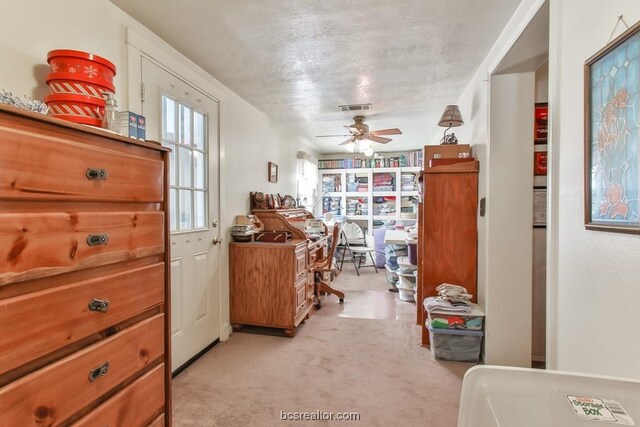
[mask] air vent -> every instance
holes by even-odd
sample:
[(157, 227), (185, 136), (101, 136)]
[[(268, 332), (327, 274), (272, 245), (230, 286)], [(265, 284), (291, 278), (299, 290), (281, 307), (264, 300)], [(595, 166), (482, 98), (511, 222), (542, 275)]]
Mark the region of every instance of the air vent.
[(339, 107), (341, 111), (353, 111), (370, 110), (372, 106), (371, 104), (353, 104), (349, 105), (340, 105)]

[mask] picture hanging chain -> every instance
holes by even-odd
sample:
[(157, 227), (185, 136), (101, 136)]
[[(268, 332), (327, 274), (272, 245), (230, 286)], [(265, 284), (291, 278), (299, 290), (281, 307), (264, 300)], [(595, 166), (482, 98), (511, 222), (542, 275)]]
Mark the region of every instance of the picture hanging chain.
[(623, 17), (623, 15), (619, 15), (615, 25), (613, 29), (607, 42), (607, 44), (611, 41), (619, 23), (622, 21), (622, 23), (627, 27), (625, 28), (629, 29), (629, 25), (626, 22)]

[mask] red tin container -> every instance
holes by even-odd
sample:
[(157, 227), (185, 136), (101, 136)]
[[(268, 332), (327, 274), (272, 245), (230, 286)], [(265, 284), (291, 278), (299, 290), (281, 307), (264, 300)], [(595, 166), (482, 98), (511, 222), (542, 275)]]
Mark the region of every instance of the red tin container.
[(45, 97), (45, 102), (49, 107), (49, 114), (56, 117), (75, 122), (89, 124), (96, 126), (102, 126), (102, 122), (105, 114), (105, 101), (94, 97), (70, 94), (50, 94)]
[(113, 85), (113, 79), (116, 73), (116, 68), (114, 64), (100, 56), (85, 52), (73, 50), (53, 50), (48, 53), (47, 60), (51, 67), (52, 73), (67, 73), (82, 76), (92, 80), (104, 80)]
[(115, 86), (105, 80), (98, 80), (90, 79), (82, 75), (66, 73), (50, 73), (47, 77), (46, 82), (52, 93), (61, 93), (88, 96), (100, 99), (105, 99), (104, 92), (110, 92), (115, 93)]

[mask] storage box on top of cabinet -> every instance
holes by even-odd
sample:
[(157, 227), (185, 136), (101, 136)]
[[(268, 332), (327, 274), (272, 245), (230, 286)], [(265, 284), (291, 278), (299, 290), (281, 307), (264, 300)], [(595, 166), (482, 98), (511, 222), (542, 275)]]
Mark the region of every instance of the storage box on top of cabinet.
[(33, 425), (115, 425), (138, 426), (171, 424), (169, 326), (168, 230), (165, 220), (168, 215), (166, 179), (169, 152), (158, 144), (135, 141), (96, 129), (0, 105), (0, 304), (3, 308), (0, 312), (0, 425), (14, 426)]

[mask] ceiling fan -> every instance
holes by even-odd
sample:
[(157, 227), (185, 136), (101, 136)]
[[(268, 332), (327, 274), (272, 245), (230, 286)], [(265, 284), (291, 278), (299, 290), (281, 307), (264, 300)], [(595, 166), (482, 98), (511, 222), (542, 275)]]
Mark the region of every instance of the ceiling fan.
[(396, 128), (370, 131), (369, 126), (364, 123), (365, 116), (353, 116), (354, 124), (345, 127), (349, 132), (351, 134), (339, 135), (321, 135), (316, 137), (350, 137), (338, 145), (344, 145), (353, 144), (353, 146), (358, 142), (365, 140), (367, 140), (383, 144), (390, 142), (391, 138), (382, 137), (382, 135), (394, 135), (403, 134), (400, 130)]

